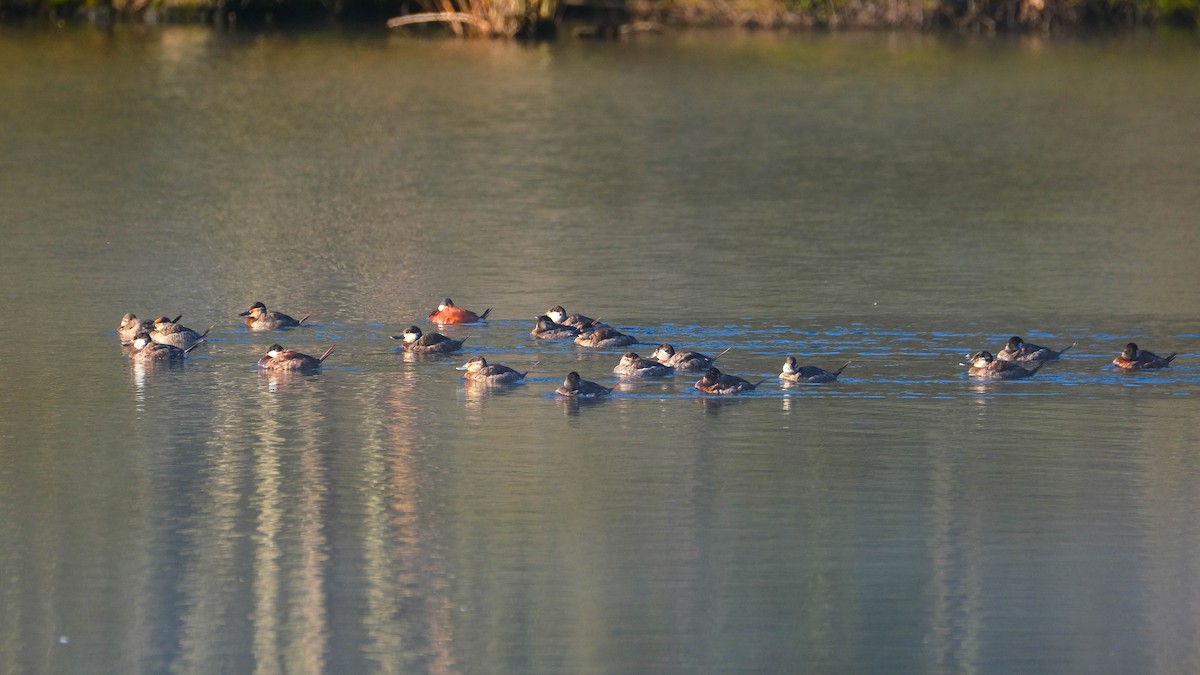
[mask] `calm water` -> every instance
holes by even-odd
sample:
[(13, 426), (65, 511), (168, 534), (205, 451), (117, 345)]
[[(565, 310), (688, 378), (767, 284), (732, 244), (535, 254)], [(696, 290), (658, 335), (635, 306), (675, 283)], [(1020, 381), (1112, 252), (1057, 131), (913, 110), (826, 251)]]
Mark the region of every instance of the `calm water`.
[[(1175, 673), (1200, 671), (1200, 331), (1199, 42), (1152, 35), (1093, 41), (955, 41), (921, 37), (700, 34), (605, 44), (522, 45), (346, 36), (252, 37), (170, 27), (117, 33), (0, 31), (0, 279), (5, 315), (0, 353), (0, 673), (467, 673), (866, 672)], [(571, 406), (549, 395), (569, 369), (607, 384), (621, 349), (597, 353), (529, 339), (533, 316), (558, 303), (611, 322), (649, 342), (719, 353), (723, 369), (756, 380), (777, 374), (786, 354), (827, 368), (854, 361), (837, 385), (781, 387), (776, 379), (734, 400), (696, 397), (690, 376), (622, 385), (612, 399)], [(112, 330), (123, 312), (176, 315), (213, 336), (182, 368), (145, 371), (128, 366)], [(446, 329), (469, 346), (455, 357), (407, 359), (387, 337), (422, 319), (445, 294), (471, 309), (495, 308), (487, 324)], [(1011, 333), (1070, 352), (1029, 381), (979, 385), (958, 365), (967, 350), (999, 347)], [(273, 340), (313, 354), (338, 344), (323, 374), (266, 378), (252, 364)], [(527, 384), (497, 393), (464, 386), (455, 368), (474, 353), (530, 372)], [(312, 327), (279, 334), (248, 334), (234, 316), (255, 300), (297, 315), (315, 311)], [(1106, 366), (1127, 340), (1181, 356), (1169, 371), (1125, 376)]]

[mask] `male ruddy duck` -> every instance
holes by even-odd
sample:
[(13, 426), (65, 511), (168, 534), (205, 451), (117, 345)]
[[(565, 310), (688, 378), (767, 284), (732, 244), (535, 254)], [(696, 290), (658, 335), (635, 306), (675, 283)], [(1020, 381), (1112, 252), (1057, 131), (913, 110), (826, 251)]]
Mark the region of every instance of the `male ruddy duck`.
[(793, 382), (812, 383), (825, 383), (835, 381), (838, 377), (851, 362), (848, 361), (835, 371), (828, 371), (815, 366), (798, 366), (797, 360), (791, 356), (787, 356), (779, 379)]
[(198, 342), (185, 350), (172, 345), (154, 342), (148, 333), (142, 332), (137, 335), (132, 343), (132, 347), (128, 355), (131, 361), (138, 363), (167, 362), (181, 363), (187, 354)]
[(555, 340), (570, 339), (579, 335), (579, 330), (572, 326), (556, 323), (546, 315), (541, 315), (537, 317), (537, 323), (530, 334), (537, 339)]
[[(149, 334), (154, 328), (154, 324), (153, 320), (145, 319), (140, 319), (132, 313), (126, 313), (122, 318), (120, 324), (117, 329), (118, 336), (122, 343), (127, 345), (137, 338), (138, 335), (143, 332)], [(183, 315), (178, 315), (172, 322), (177, 323)]]
[(1136, 343), (1130, 342), (1125, 347), (1122, 353), (1115, 358), (1112, 363), (1120, 369), (1127, 370), (1154, 369), (1168, 367), (1175, 357), (1177, 353), (1172, 353), (1164, 357), (1160, 357), (1149, 351), (1139, 349)]
[(334, 350), (336, 345), (331, 346), (319, 357), (315, 357), (292, 350), (284, 348), (278, 344), (273, 344), (259, 360), (257, 365), (261, 369), (272, 371), (305, 372), (312, 372), (318, 370), (323, 362)]
[(414, 325), (405, 330), (403, 334), (390, 336), (392, 340), (403, 340), (402, 349), (409, 352), (419, 354), (440, 354), (449, 353), (460, 350), (467, 338), (465, 337), (461, 340), (455, 340), (438, 333), (423, 334), (420, 328)]
[(1064, 353), (1076, 345), (1074, 343), (1061, 350), (1057, 351), (1034, 344), (1024, 342), (1020, 336), (1012, 336), (1007, 342), (1003, 349), (995, 355), (996, 360), (1019, 362), (1038, 362), (1058, 359)]
[(670, 366), (679, 371), (699, 371), (709, 369), (718, 358), (728, 352), (731, 348), (727, 349), (713, 358), (694, 351), (677, 352), (672, 345), (663, 343), (649, 357), (657, 360), (664, 365)]
[(574, 343), (585, 347), (596, 348), (623, 347), (637, 343), (637, 338), (623, 333), (609, 327), (605, 327), (593, 330), (574, 339)]
[(694, 384), (694, 388), (708, 394), (728, 395), (756, 389), (765, 379), (757, 383), (752, 383), (740, 377), (724, 374), (715, 367), (711, 367), (706, 372), (703, 377)]
[(148, 334), (154, 342), (171, 345), (183, 349), (189, 349), (204, 339), (214, 326), (210, 326), (204, 333), (198, 333), (191, 329), (178, 324), (164, 316), (154, 319), (154, 329)]
[(583, 398), (593, 398), (607, 395), (611, 393), (612, 389), (600, 385), (594, 382), (581, 379), (580, 375), (576, 372), (572, 371), (567, 376), (562, 386), (558, 387), (555, 391), (557, 395), (570, 397)]
[(435, 311), (428, 316), (428, 320), (432, 323), (443, 325), (469, 323), (473, 323), (484, 320), (490, 314), (491, 308), (486, 309), (481, 315), (476, 313), (456, 306), (450, 298), (445, 298)]
[(650, 359), (640, 357), (636, 352), (627, 352), (622, 357), (619, 363), (612, 371), (616, 374), (635, 377), (662, 377), (673, 374), (674, 368)]
[(273, 311), (268, 311), (265, 305), (261, 302), (255, 302), (248, 310), (239, 314), (240, 317), (244, 317), (244, 325), (251, 330), (274, 330), (297, 327), (312, 316), (311, 312), (298, 320), (284, 313)]
[(1034, 375), (1042, 366), (1045, 362), (1038, 362), (1031, 370), (1018, 365), (1011, 361), (996, 360), (989, 351), (978, 351), (969, 358), (969, 365), (968, 374), (972, 377), (982, 379), (1008, 380), (1025, 378)]
[(465, 371), (463, 378), (476, 382), (491, 384), (511, 384), (519, 382), (524, 379), (528, 372), (522, 373), (503, 365), (489, 365), (484, 356), (476, 356), (456, 369)]
[(607, 325), (600, 321), (580, 314), (574, 314), (568, 315), (565, 310), (561, 305), (557, 305), (546, 311), (546, 316), (553, 322), (575, 328), (581, 332), (598, 328), (607, 327)]

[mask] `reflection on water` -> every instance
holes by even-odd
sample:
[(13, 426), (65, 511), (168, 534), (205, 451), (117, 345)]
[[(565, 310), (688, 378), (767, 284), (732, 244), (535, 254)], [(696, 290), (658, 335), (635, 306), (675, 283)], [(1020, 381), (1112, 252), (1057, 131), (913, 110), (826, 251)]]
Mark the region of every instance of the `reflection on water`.
[[(605, 44), (520, 45), (344, 36), (244, 36), (177, 28), (87, 36), (11, 30), (0, 43), (0, 84), (12, 133), (4, 141), (6, 243), (0, 252), (9, 333), (0, 345), (0, 672), (497, 672), (895, 671), (1192, 672), (1200, 667), (1196, 508), (1197, 268), (1197, 156), (1191, 133), (1200, 108), (1194, 44), (1147, 36), (1086, 42), (943, 42), (923, 36), (733, 36), (707, 33)], [(611, 373), (622, 353), (530, 338), (533, 316), (561, 302), (643, 340), (721, 356), (721, 369), (765, 385), (737, 396), (703, 396), (692, 387), (700, 373), (621, 381)], [(209, 342), (178, 367), (128, 364), (110, 327), (122, 313), (166, 306), (214, 329)], [(319, 374), (258, 373), (254, 364), (277, 335), (248, 333), (235, 315), (255, 299), (313, 309), (320, 322), (285, 335), (305, 352), (339, 346)], [(486, 323), (437, 329), (467, 343), (461, 353), (429, 357), (400, 352), (390, 339), (446, 295), (494, 311)], [(973, 382), (959, 364), (967, 352), (998, 349), (1014, 331), (1037, 343), (1078, 345), (1024, 382)], [(496, 389), (465, 381), (455, 367), (477, 353), (530, 373), (521, 385)], [(1163, 372), (1120, 374), (1109, 363), (1126, 341), (1181, 356)], [(836, 383), (799, 387), (774, 380), (786, 355), (827, 368), (854, 361)], [(616, 390), (602, 399), (563, 398), (552, 393), (570, 370)]]

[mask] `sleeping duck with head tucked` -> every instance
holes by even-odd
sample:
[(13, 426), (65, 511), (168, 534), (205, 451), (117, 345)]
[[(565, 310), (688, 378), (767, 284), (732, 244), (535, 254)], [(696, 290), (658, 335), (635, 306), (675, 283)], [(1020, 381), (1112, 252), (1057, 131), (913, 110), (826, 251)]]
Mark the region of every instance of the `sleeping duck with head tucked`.
[(996, 360), (989, 351), (979, 351), (970, 356), (968, 362), (962, 365), (968, 365), (968, 375), (975, 379), (1007, 380), (1027, 378), (1035, 374), (1045, 362), (1039, 362), (1031, 369), (1025, 368), (1011, 361)]
[(491, 308), (485, 309), (481, 314), (456, 306), (451, 299), (447, 297), (440, 303), (435, 311), (429, 314), (428, 319), (431, 323), (442, 325), (473, 323), (485, 320), (490, 313)]
[(1064, 353), (1075, 346), (1074, 343), (1058, 351), (1038, 345), (1026, 342), (1020, 336), (1012, 336), (1001, 350), (995, 356), (997, 360), (1024, 363), (1034, 363), (1058, 359)]
[(458, 351), (468, 338), (465, 337), (461, 340), (455, 340), (438, 333), (423, 334), (420, 328), (414, 325), (405, 330), (401, 335), (392, 335), (391, 339), (402, 341), (401, 349), (416, 354), (443, 354)]
[(1161, 357), (1147, 350), (1140, 349), (1136, 343), (1130, 342), (1125, 347), (1123, 351), (1112, 361), (1113, 365), (1123, 370), (1155, 369), (1168, 367), (1177, 355), (1173, 352), (1165, 356)]

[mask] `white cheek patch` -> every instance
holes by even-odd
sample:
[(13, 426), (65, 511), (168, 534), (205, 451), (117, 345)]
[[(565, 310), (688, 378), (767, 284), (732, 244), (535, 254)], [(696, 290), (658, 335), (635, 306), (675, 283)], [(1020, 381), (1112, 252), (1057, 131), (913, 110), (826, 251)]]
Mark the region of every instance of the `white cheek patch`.
[(267, 356), (274, 358), (278, 356), (280, 352), (277, 350), (271, 350), (267, 352)]

